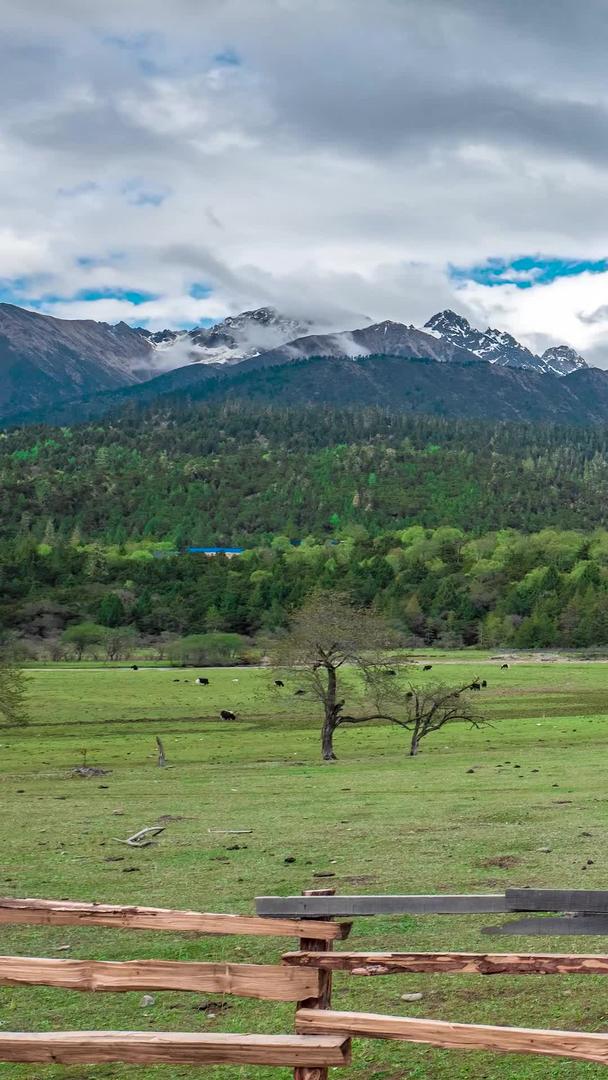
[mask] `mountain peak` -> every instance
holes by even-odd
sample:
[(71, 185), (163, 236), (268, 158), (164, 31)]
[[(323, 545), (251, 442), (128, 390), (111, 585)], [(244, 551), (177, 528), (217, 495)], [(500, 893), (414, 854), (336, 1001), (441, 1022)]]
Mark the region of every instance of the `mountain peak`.
[(424, 325), (423, 329), (432, 331), (447, 336), (448, 332), (454, 333), (465, 334), (469, 333), (471, 329), (471, 325), (465, 317), (457, 313), (451, 309), (446, 309), (432, 316)]
[(433, 315), (425, 325), (424, 329), (428, 332), (472, 352), (481, 359), (500, 366), (524, 368), (557, 375), (565, 375), (580, 368), (587, 366), (585, 360), (568, 346), (562, 345), (548, 349), (540, 356), (534, 353), (506, 331), (488, 326), (485, 331), (481, 331), (472, 326), (467, 319), (448, 309)]
[(546, 349), (541, 358), (547, 369), (554, 374), (562, 375), (566, 375), (589, 366), (582, 356), (575, 351), (572, 347), (565, 345), (560, 345)]

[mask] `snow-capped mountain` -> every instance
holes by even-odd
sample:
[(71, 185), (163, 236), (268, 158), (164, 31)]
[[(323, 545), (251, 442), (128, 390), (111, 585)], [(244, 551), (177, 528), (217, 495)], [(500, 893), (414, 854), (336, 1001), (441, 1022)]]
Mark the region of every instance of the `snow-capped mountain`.
[(579, 369), (588, 367), (587, 361), (572, 348), (566, 345), (561, 345), (546, 349), (540, 358), (548, 371), (555, 374), (562, 375), (570, 374), (571, 372)]
[[(477, 366), (485, 361), (497, 368), (527, 369), (548, 376), (566, 376), (588, 367), (584, 359), (567, 345), (552, 346), (539, 357), (506, 332), (493, 329), (479, 331), (460, 315), (446, 310), (432, 317), (423, 329), (388, 320), (370, 325), (362, 317), (357, 328), (328, 333), (329, 325), (320, 318), (293, 318), (268, 306), (230, 316), (213, 326), (180, 331), (166, 330), (155, 332), (121, 323), (115, 325), (89, 320), (59, 319), (9, 304), (0, 304), (0, 417), (15, 417), (38, 410), (42, 417), (47, 407), (120, 391), (171, 373), (170, 386), (184, 385), (253, 370), (318, 357), (343, 361), (373, 357)], [(151, 382), (142, 394), (155, 394)]]
[(241, 366), (243, 370), (283, 364), (316, 356), (357, 359), (372, 355), (429, 359), (440, 363), (454, 361), (479, 363), (480, 358), (465, 348), (418, 329), (411, 325), (386, 320), (364, 328), (328, 334), (317, 334), (300, 337), (279, 347), (246, 360)]
[(149, 334), (149, 339), (156, 351), (158, 366), (168, 369), (190, 363), (223, 364), (234, 364), (272, 349), (310, 332), (321, 323), (287, 317), (269, 306), (230, 316), (210, 327), (197, 327), (188, 331), (163, 331)]
[(488, 362), (502, 366), (526, 368), (545, 373), (564, 375), (587, 365), (584, 359), (568, 346), (562, 345), (548, 349), (540, 356), (535, 354), (507, 332), (491, 328), (481, 331), (471, 326), (467, 319), (448, 309), (436, 314), (429, 319), (423, 329), (428, 333), (466, 349)]
[(60, 319), (9, 304), (0, 304), (0, 416), (19, 415), (53, 403), (76, 400), (136, 384), (181, 367), (204, 364), (217, 369), (233, 365), (316, 330), (328, 328), (322, 319), (300, 319), (284, 315), (273, 308), (264, 307), (228, 317), (213, 326), (181, 331), (167, 329), (155, 332), (121, 323), (115, 325), (89, 320)]

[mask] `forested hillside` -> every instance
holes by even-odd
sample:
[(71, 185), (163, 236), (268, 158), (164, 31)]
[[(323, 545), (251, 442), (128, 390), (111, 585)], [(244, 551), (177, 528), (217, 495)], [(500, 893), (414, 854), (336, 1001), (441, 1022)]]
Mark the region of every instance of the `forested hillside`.
[(178, 636), (224, 630), (252, 636), (263, 630), (276, 631), (286, 624), (289, 613), (315, 588), (345, 591), (359, 604), (376, 604), (403, 633), (406, 645), (511, 645), (521, 648), (559, 645), (584, 647), (608, 644), (608, 531), (600, 530), (590, 533), (550, 530), (528, 535), (505, 529), (475, 538), (447, 525), (434, 530), (413, 526), (371, 538), (358, 526), (338, 540), (307, 541), (294, 548), (285, 537), (228, 561), (224, 556), (185, 555), (156, 558), (147, 545), (107, 548), (49, 537), (42, 545), (27, 536), (0, 544), (0, 569), (3, 581), (0, 626), (36, 644), (37, 654), (53, 655), (66, 627), (85, 622), (112, 628), (130, 628), (150, 643)]
[(170, 541), (173, 546), (231, 544), (248, 547), (279, 534), (294, 538), (334, 536), (353, 525), (373, 536), (417, 523), (430, 529), (447, 523), (477, 535), (507, 526), (529, 532), (546, 527), (589, 529), (608, 523), (608, 427), (566, 428), (546, 425), (473, 422), (394, 414), (381, 410), (335, 410), (324, 406), (290, 409), (236, 405), (192, 405), (126, 413), (111, 421), (68, 428), (26, 427), (0, 436), (0, 530), (5, 539), (30, 537), (39, 542), (53, 536), (114, 544), (143, 539)]
[[(194, 406), (125, 415), (108, 425), (91, 424), (71, 429), (27, 428), (0, 438), (1, 503), (0, 570), (2, 580), (1, 629), (52, 650), (66, 628), (83, 621), (113, 627), (129, 627), (145, 641), (216, 630), (250, 635), (284, 626), (289, 613), (316, 587), (345, 590), (363, 604), (377, 603), (412, 644), (548, 646), (588, 646), (608, 643), (608, 429), (477, 423), (391, 415), (380, 410), (275, 409), (234, 406)], [(247, 550), (236, 559), (181, 554), (186, 545), (237, 544)]]

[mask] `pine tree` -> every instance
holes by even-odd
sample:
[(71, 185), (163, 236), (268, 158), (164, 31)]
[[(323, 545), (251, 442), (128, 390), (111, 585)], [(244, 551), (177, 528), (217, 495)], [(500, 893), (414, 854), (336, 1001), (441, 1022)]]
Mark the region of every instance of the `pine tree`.
[(98, 618), (101, 625), (112, 628), (124, 626), (126, 619), (126, 614), (123, 602), (116, 593), (108, 593), (102, 600), (99, 606)]

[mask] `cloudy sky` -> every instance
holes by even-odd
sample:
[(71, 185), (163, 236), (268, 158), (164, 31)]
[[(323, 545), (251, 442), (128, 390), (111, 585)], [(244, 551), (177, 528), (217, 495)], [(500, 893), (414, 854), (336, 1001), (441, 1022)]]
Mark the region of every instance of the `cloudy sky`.
[(61, 316), (93, 318), (159, 327), (188, 326), (260, 304), (273, 304), (291, 314), (321, 315), (339, 328), (352, 327), (365, 316), (421, 323), (440, 307), (453, 306), (481, 325), (501, 325), (536, 347), (565, 340), (608, 368), (608, 94), (605, 69), (608, 11), (604, 0), (207, 0), (0, 0), (3, 32), (0, 48), (0, 298)]

